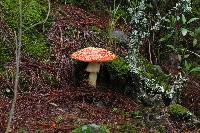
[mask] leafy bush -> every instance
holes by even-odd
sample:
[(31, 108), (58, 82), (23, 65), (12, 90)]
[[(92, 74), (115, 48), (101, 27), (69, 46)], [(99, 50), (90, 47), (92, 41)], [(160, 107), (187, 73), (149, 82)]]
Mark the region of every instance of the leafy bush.
[(93, 124), (88, 124), (90, 125), (84, 125), (78, 128), (73, 130), (71, 133), (110, 133), (110, 132), (105, 126)]
[(188, 109), (178, 104), (171, 104), (169, 107), (170, 114), (175, 117), (180, 118), (181, 118), (187, 114), (188, 113)]

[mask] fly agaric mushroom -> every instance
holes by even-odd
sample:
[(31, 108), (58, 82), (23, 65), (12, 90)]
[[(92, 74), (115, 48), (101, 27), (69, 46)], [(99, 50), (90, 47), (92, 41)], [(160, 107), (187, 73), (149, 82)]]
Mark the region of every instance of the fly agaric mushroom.
[(70, 57), (76, 60), (82, 61), (84, 62), (88, 62), (88, 64), (86, 70), (86, 71), (90, 73), (89, 75), (89, 79), (88, 80), (89, 84), (95, 87), (96, 87), (97, 73), (99, 72), (100, 68), (100, 62), (105, 62), (113, 60), (117, 58), (116, 55), (107, 50), (102, 48), (89, 47), (80, 50), (70, 55)]

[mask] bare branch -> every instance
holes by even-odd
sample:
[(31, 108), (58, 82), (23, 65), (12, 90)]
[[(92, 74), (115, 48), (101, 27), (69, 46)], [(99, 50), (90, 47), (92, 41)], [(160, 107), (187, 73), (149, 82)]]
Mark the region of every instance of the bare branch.
[(18, 86), (20, 74), (20, 62), (21, 52), (21, 48), (22, 42), (21, 44), (22, 36), (22, 2), (23, 1), (19, 0), (19, 9), (20, 15), (19, 30), (18, 39), (17, 41), (17, 36), (15, 32), (16, 46), (16, 72), (15, 79), (14, 92), (14, 96), (11, 108), (9, 115), (9, 118), (7, 126), (6, 133), (9, 133), (10, 132), (10, 128), (12, 124), (12, 120), (14, 116), (14, 112), (17, 98), (18, 92)]
[(188, 50), (186, 50), (186, 51), (199, 57), (200, 59), (200, 55), (192, 51)]

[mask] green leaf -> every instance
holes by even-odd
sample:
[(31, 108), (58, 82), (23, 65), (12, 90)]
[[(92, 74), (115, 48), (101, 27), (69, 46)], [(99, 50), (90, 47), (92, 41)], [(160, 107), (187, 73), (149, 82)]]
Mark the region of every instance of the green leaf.
[(170, 23), (171, 22), (170, 19), (166, 19), (164, 18), (163, 20)]
[(193, 39), (193, 46), (196, 46), (197, 44), (197, 39), (195, 39), (197, 38)]
[(178, 22), (180, 19), (180, 17), (178, 15), (177, 18)]
[(188, 24), (199, 19), (200, 18), (192, 18), (186, 23)]
[(179, 53), (178, 56), (179, 61), (183, 60), (182, 59), (182, 57)]
[(175, 47), (172, 45), (168, 45), (166, 46), (172, 49), (175, 50)]
[(195, 35), (195, 33), (191, 31), (189, 33), (193, 38)]
[(188, 55), (184, 55), (184, 59), (188, 58), (190, 54), (186, 54)]
[(196, 34), (197, 33), (200, 33), (200, 27), (199, 27), (195, 29)]
[(190, 71), (193, 72), (200, 72), (200, 66), (198, 66), (194, 68)]
[(188, 30), (184, 28), (181, 28), (182, 35), (185, 36), (187, 34)]
[(172, 35), (172, 33), (170, 34), (168, 34), (163, 37), (159, 40), (160, 42), (168, 40)]
[(187, 20), (186, 19), (183, 13), (182, 15), (182, 20), (183, 24), (185, 24)]

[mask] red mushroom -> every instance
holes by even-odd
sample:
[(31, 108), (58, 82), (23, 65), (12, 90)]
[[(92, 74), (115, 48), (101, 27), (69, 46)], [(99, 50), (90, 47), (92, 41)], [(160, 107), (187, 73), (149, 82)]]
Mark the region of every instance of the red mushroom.
[(88, 65), (86, 69), (87, 72), (90, 72), (88, 81), (90, 85), (94, 86), (95, 87), (96, 87), (97, 73), (99, 72), (100, 68), (100, 62), (105, 62), (113, 60), (117, 58), (116, 55), (111, 52), (107, 50), (102, 48), (88, 47), (89, 48), (85, 48), (78, 51), (70, 55), (71, 58), (81, 61), (86, 62), (88, 62)]

